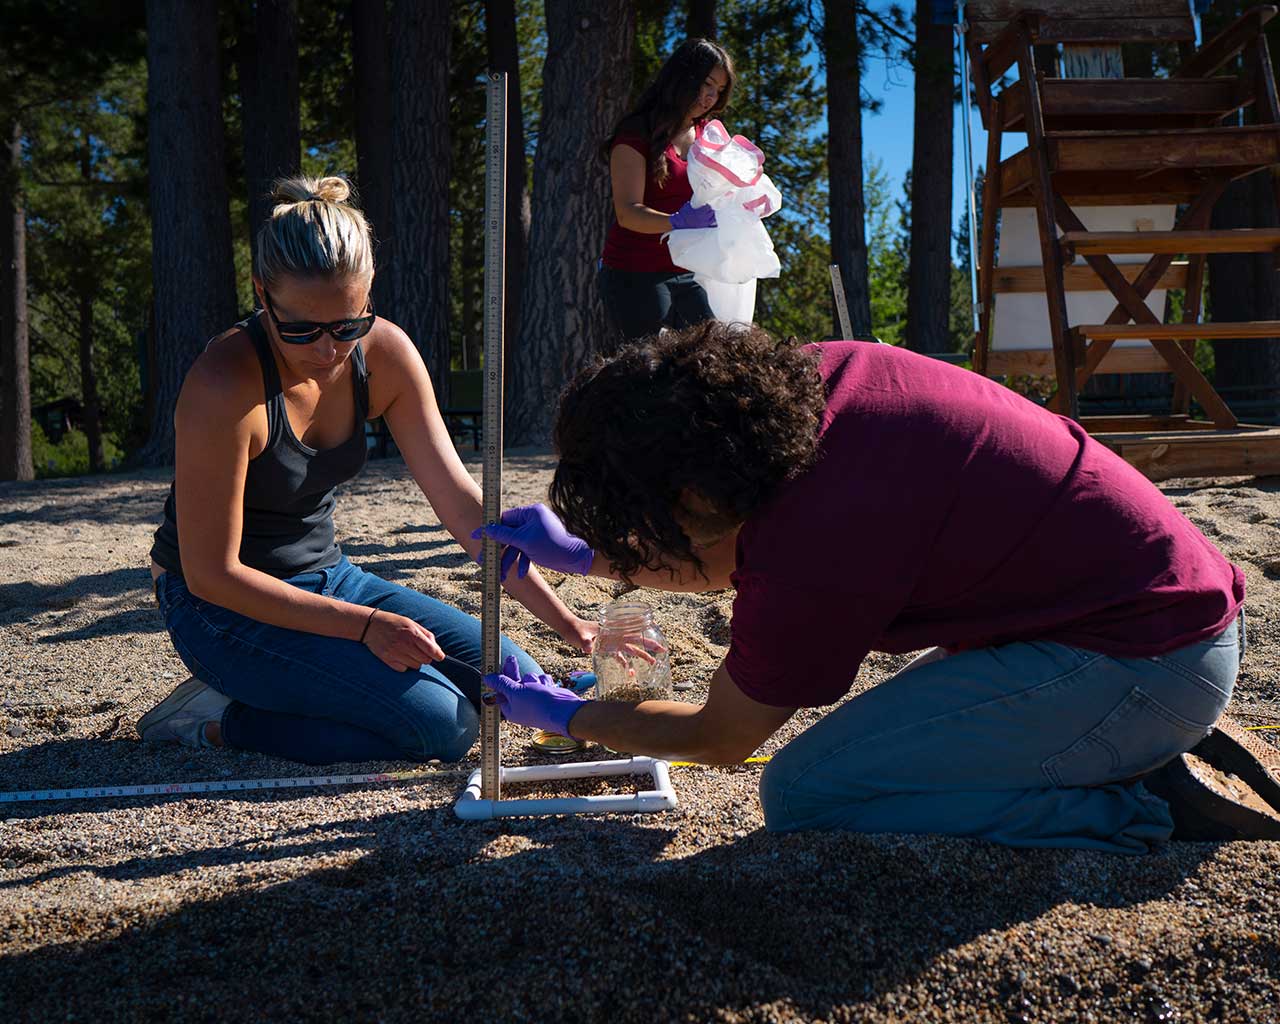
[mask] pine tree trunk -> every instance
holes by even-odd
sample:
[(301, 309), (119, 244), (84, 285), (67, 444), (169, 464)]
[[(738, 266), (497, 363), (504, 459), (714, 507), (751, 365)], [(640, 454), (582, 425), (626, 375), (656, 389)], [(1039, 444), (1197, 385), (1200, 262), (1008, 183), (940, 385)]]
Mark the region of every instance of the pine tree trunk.
[(549, 437), (556, 399), (566, 382), (589, 360), (606, 334), (605, 314), (595, 284), (597, 264), (611, 216), (607, 164), (598, 157), (598, 147), (613, 129), (629, 97), (635, 10), (627, 0), (547, 0), (547, 54), (544, 69), (541, 124), (534, 166), (532, 229), (523, 297), (522, 325), (507, 393), (508, 438), (512, 444), (543, 444)]
[(185, 373), (211, 337), (231, 326), (237, 313), (219, 76), (217, 0), (190, 0), (184, 4), (147, 0), (149, 197), (152, 222), (152, 256), (156, 359), (155, 365), (156, 399), (150, 438), (139, 458), (150, 465), (171, 464), (174, 450), (173, 411)]
[[(716, 39), (718, 34), (716, 0), (688, 0), (688, 15), (686, 25), (686, 33), (689, 38), (697, 38)], [(850, 13), (852, 14), (853, 5), (849, 3)]]
[(951, 280), (951, 224), (953, 108), (953, 37), (949, 24), (933, 25), (931, 0), (918, 0), (916, 14), (916, 67), (914, 101), (914, 135), (911, 192), (911, 228), (909, 250), (907, 317), (905, 335), (906, 347), (918, 352), (939, 353), (953, 350), (949, 327)]
[(449, 319), (449, 189), (450, 153), (448, 87), (450, 44), (450, 0), (396, 0), (391, 19), (391, 75), (393, 86), (393, 193), (396, 198), (396, 230), (390, 241), (390, 316), (406, 331), (421, 352), (441, 406), (447, 408), (450, 359)]
[(358, 165), (358, 203), (370, 223), (376, 240), (373, 297), (377, 309), (390, 311), (388, 263), (391, 251), (390, 241), (394, 228), (392, 209), (392, 114), (390, 52), (386, 0), (351, 0), (355, 104), (355, 129)]
[(0, 140), (0, 230), (0, 480), (30, 480), (34, 478), (32, 458), (25, 225), (25, 213), (20, 186), (19, 171), (21, 160), (22, 129), (15, 119), (7, 121), (4, 138)]
[(89, 471), (97, 474), (104, 469), (104, 457), (101, 424), (101, 413), (96, 374), (93, 364), (93, 338), (94, 334), (93, 311), (94, 293), (85, 287), (78, 298), (78, 337), (79, 361), (83, 406), (82, 411), (83, 423), (88, 445)]
[(504, 307), (506, 350), (509, 355), (519, 334), (521, 290), (527, 259), (531, 221), (531, 208), (527, 182), (527, 168), (514, 0), (485, 0), (485, 21), (489, 66), (491, 70), (508, 72), (507, 84), (505, 274), (505, 302)]
[(298, 42), (296, 0), (248, 0), (254, 11), (243, 8), (237, 50), (250, 238), (255, 253), (257, 234), (272, 210), (271, 185), (278, 178), (297, 174), (300, 169), (300, 153)]
[[(1280, 339), (1243, 339), (1212, 342), (1215, 355), (1214, 383), (1237, 414), (1247, 419), (1271, 419), (1280, 414)], [(1208, 256), (1212, 319), (1221, 323), (1276, 319), (1280, 308), (1280, 290), (1270, 254), (1225, 254)], [(1278, 218), (1268, 170), (1231, 183), (1214, 208), (1211, 225), (1213, 229), (1275, 226)]]
[[(824, 0), (825, 20), (823, 39), (827, 65), (828, 109), (828, 146), (831, 262), (839, 264), (853, 335), (868, 338), (872, 331), (863, 185), (862, 124), (860, 98), (860, 64), (855, 5), (841, 0)], [(836, 336), (843, 334), (837, 317), (833, 317)]]
[[(96, 372), (93, 359), (94, 324), (93, 309), (98, 283), (91, 254), (85, 253), (86, 262), (80, 267), (78, 306), (78, 341), (83, 420), (87, 443), (90, 472), (97, 473), (104, 469), (101, 411)], [(92, 184), (92, 170), (89, 134), (85, 131), (80, 152), (81, 178), (87, 185)]]

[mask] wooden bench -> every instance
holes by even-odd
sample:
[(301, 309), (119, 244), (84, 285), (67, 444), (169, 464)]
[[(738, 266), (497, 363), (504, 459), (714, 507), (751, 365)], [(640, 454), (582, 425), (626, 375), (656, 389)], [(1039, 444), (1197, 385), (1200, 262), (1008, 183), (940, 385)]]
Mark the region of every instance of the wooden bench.
[[(480, 403), (482, 382), (480, 371), (470, 370), (450, 371), (450, 386), (451, 406), (441, 409), (441, 416), (451, 437), (456, 443), (460, 439), (470, 439), (472, 451), (480, 451), (483, 427)], [(400, 453), (384, 421), (379, 418), (366, 422), (366, 437), (373, 457), (384, 458)]]

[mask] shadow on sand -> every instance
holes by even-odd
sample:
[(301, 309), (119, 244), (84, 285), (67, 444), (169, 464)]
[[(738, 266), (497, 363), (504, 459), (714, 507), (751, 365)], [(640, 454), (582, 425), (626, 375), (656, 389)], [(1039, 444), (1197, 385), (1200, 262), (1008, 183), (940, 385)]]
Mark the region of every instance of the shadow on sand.
[[(438, 807), (328, 822), (183, 853), (141, 853), (113, 864), (46, 867), (31, 861), (18, 884), (35, 895), (75, 873), (169, 889), (192, 885), (192, 873), (239, 865), (243, 888), (118, 927), (111, 906), (80, 907), (86, 939), (0, 959), (0, 985), (9, 1019), (36, 1020), (56, 1006), (59, 1018), (227, 1020), (334, 1020), (436, 1021), (491, 1020), (658, 1022), (672, 1020), (775, 1019), (750, 1009), (774, 1002), (791, 1007), (779, 1018), (826, 1019), (917, 979), (939, 955), (987, 932), (1034, 920), (1063, 902), (1124, 909), (1169, 896), (1214, 848), (1176, 844), (1173, 851), (1138, 859), (1068, 851), (1015, 851), (973, 841), (920, 837), (750, 834), (678, 859), (659, 859), (675, 835), (675, 821), (574, 818), (462, 824), (450, 808), (461, 779), (440, 780)], [(1009, 958), (1006, 984), (994, 976), (989, 1007), (1021, 1013), (1017, 956)], [(340, 856), (345, 865), (270, 870), (276, 860)], [(257, 816), (269, 823), (272, 806), (298, 797), (267, 793), (229, 798), (259, 804)]]

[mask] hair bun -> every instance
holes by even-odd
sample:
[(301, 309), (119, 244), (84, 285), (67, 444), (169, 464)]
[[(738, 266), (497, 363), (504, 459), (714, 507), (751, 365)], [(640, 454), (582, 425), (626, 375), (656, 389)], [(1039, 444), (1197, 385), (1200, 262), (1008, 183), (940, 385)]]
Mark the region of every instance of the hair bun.
[(351, 196), (351, 186), (345, 178), (337, 176), (330, 176), (318, 179), (303, 177), (294, 177), (277, 180), (272, 187), (272, 199), (277, 204), (291, 205), (304, 202), (317, 202), (344, 203)]

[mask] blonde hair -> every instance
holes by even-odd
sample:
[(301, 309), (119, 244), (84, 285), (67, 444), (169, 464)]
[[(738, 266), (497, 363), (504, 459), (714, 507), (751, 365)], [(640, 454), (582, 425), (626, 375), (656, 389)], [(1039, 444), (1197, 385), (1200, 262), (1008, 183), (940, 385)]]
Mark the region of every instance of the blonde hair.
[(268, 286), (286, 274), (307, 277), (372, 276), (374, 268), (371, 232), (363, 213), (347, 201), (352, 188), (345, 178), (333, 176), (318, 179), (299, 176), (277, 180), (272, 187), (273, 210), (258, 232), (253, 267), (254, 276)]

